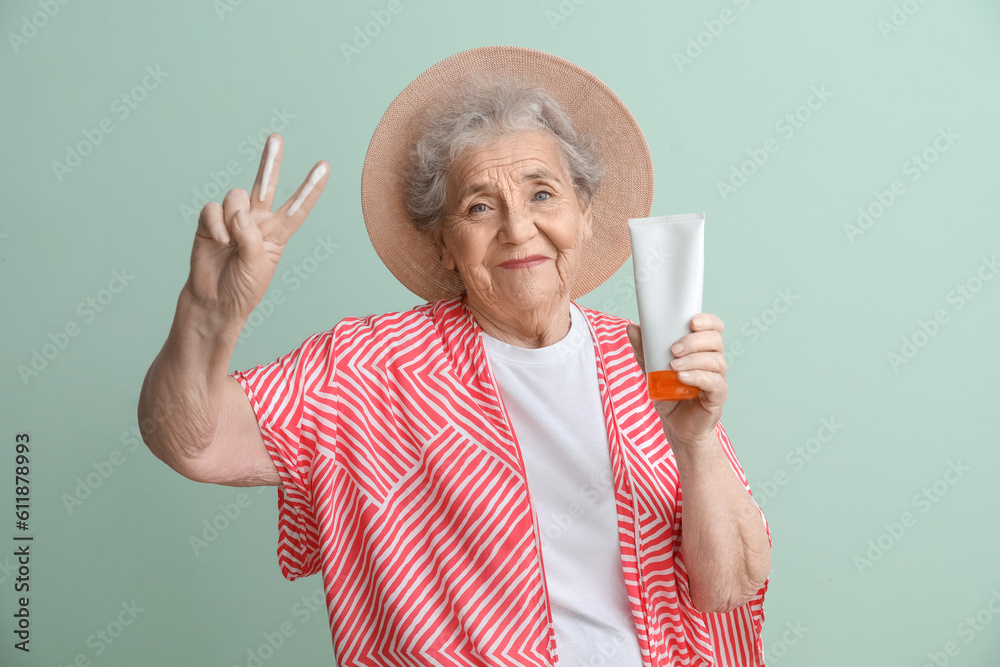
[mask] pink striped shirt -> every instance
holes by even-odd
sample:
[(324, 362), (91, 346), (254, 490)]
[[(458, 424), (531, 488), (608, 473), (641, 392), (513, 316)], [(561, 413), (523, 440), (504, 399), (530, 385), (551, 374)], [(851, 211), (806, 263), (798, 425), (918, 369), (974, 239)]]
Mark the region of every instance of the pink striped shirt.
[[(274, 362), (233, 374), (249, 396), (266, 446), (280, 474), (278, 563), (289, 581), (322, 571), (336, 662), (339, 666), (384, 665), (540, 666), (557, 664), (538, 530), (534, 522), (523, 461), (487, 359), (479, 328), (464, 296), (424, 304), (404, 312), (345, 319)], [(763, 666), (762, 628), (767, 581), (751, 602), (721, 615), (694, 610), (679, 549), (682, 524), (682, 497), (676, 465), (626, 335), (627, 320), (582, 307), (593, 335), (605, 421), (608, 430), (624, 577), (645, 667)], [(731, 465), (749, 491), (748, 483), (721, 422), (716, 431)]]

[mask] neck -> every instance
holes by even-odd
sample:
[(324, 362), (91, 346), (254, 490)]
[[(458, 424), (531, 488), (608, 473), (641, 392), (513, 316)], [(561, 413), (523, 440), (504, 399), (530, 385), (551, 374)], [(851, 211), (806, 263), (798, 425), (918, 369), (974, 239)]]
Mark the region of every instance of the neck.
[(488, 308), (468, 297), (468, 305), (476, 321), (487, 334), (510, 345), (534, 349), (549, 346), (563, 339), (571, 329), (570, 299), (568, 295), (547, 306), (514, 311)]

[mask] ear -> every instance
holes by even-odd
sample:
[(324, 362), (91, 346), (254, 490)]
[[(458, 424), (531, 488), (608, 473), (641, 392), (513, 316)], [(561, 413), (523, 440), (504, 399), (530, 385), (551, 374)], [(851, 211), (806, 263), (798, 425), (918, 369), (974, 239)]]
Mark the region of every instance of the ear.
[(443, 223), (439, 223), (435, 229), (430, 235), (433, 243), (437, 249), (442, 265), (449, 271), (455, 271), (457, 267), (454, 257), (451, 251), (446, 245), (443, 237), (442, 228)]
[(592, 209), (588, 206), (583, 209), (584, 218), (583, 222), (584, 228), (584, 241), (589, 241), (593, 235), (593, 230)]

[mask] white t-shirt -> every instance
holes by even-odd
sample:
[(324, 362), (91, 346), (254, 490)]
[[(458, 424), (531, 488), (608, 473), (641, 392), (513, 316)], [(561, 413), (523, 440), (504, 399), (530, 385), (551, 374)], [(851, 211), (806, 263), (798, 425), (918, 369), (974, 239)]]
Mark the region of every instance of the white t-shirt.
[(509, 345), (484, 333), (483, 338), (487, 355), (521, 449), (526, 468), (530, 495), (542, 538), (542, 556), (553, 619), (559, 663), (563, 667), (582, 667), (596, 664), (621, 667), (639, 667), (643, 663), (624, 581), (608, 439), (597, 377), (596, 359), (589, 328), (582, 312), (573, 303), (571, 330), (563, 339), (547, 347), (531, 349)]

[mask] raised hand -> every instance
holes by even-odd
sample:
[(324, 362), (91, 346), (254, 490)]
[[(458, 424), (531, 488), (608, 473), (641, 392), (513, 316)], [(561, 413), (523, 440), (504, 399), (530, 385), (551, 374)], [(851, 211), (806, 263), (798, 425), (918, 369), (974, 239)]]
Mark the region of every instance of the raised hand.
[[(670, 345), (674, 358), (670, 364), (670, 369), (678, 371), (680, 380), (686, 384), (696, 386), (701, 390), (696, 398), (680, 401), (652, 401), (659, 415), (669, 442), (674, 444), (701, 442), (715, 438), (715, 425), (719, 422), (728, 391), (726, 376), (727, 368), (722, 337), (724, 323), (718, 316), (710, 313), (699, 313), (693, 317), (690, 323), (691, 333), (686, 334)], [(626, 330), (640, 368), (645, 372), (640, 326), (631, 323)]]
[(277, 211), (272, 211), (273, 200), (277, 187), (283, 154), (283, 141), (278, 133), (269, 136), (262, 154), (256, 179), (249, 195), (244, 189), (230, 189), (221, 203), (211, 201), (201, 209), (191, 257), (191, 271), (184, 289), (202, 306), (229, 321), (239, 320), (241, 326), (264, 296), (288, 241), (305, 220), (325, 187), (329, 173), (329, 164), (324, 161), (317, 163), (295, 193)]

